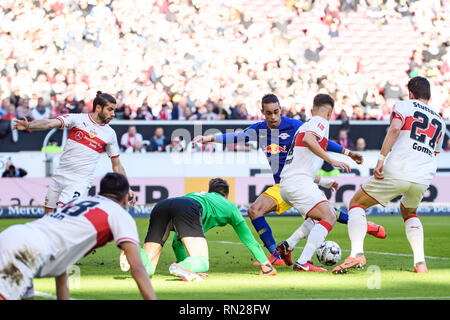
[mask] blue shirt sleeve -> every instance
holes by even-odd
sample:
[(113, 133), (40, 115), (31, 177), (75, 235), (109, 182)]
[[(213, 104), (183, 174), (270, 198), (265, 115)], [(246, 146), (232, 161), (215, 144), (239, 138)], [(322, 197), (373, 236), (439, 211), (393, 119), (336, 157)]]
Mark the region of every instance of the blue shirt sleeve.
[(331, 140), (329, 140), (328, 143), (327, 147), (327, 151), (329, 151), (338, 153), (342, 153), (342, 151), (344, 148), (342, 146)]
[(259, 124), (260, 123), (256, 123), (242, 131), (238, 132), (222, 134), (219, 134), (215, 135), (216, 142), (221, 143), (235, 143), (243, 141), (247, 142), (250, 141), (257, 141), (258, 136)]

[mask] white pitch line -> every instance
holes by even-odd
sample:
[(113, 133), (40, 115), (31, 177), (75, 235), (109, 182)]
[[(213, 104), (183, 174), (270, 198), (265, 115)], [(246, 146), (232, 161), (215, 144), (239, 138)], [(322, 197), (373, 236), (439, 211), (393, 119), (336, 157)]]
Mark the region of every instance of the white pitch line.
[[(387, 252), (367, 251), (366, 252), (366, 253), (383, 255), (400, 256), (409, 257), (413, 257), (413, 255), (411, 254), (393, 253)], [(228, 244), (240, 245), (244, 245), (243, 243), (239, 242), (219, 241), (210, 241), (212, 242)], [(430, 256), (426, 256), (424, 257), (428, 259), (443, 260), (450, 260), (450, 257), (438, 257)], [(296, 246), (295, 248), (302, 249), (305, 247)], [(341, 250), (344, 252), (350, 252), (350, 250)]]

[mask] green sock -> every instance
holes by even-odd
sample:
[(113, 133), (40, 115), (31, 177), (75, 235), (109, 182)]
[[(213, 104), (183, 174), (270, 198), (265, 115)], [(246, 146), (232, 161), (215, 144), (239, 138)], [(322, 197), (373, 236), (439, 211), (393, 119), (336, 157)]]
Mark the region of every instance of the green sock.
[(202, 256), (196, 256), (194, 257), (189, 257), (178, 264), (183, 267), (185, 267), (184, 268), (196, 273), (201, 272), (207, 272), (209, 269), (209, 261), (206, 257)]
[(148, 255), (144, 249), (140, 247), (139, 248), (141, 259), (146, 270), (148, 274), (148, 275), (152, 275), (156, 272), (155, 271), (149, 258)]

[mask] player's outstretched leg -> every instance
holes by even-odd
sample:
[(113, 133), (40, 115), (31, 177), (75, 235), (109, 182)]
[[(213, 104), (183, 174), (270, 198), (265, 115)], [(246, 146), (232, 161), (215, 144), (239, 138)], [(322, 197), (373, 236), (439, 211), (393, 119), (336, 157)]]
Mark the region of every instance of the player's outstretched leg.
[(351, 243), (351, 251), (350, 256), (346, 258), (342, 264), (335, 267), (332, 271), (333, 273), (338, 274), (347, 273), (348, 270), (354, 268), (359, 269), (364, 267), (367, 262), (364, 253), (364, 248), (363, 250), (365, 236), (367, 233), (367, 221), (365, 211), (367, 208), (380, 203), (360, 188), (353, 197), (350, 202), (350, 206), (348, 224), (348, 232)]
[(297, 244), (299, 242), (303, 239), (307, 237), (314, 226), (315, 223), (313, 219), (307, 218), (297, 230), (286, 240), (282, 242), (277, 246), (277, 250), (280, 254), (280, 255), (284, 262), (288, 265), (292, 265), (293, 263), (291, 256), (292, 251)]
[[(373, 223), (375, 222), (367, 221), (367, 234), (371, 235), (377, 238), (384, 239), (386, 238), (386, 232), (383, 226)], [(348, 213), (344, 210), (337, 208), (333, 208), (336, 210), (336, 214), (337, 222), (344, 224), (348, 224)]]
[(312, 257), (316, 250), (325, 240), (328, 234), (332, 229), (336, 221), (336, 217), (334, 213), (334, 209), (330, 206), (328, 202), (325, 202), (320, 202), (314, 206), (307, 214), (310, 219), (314, 219), (319, 221), (313, 225), (314, 226), (309, 233), (307, 242), (300, 257), (294, 265), (293, 270), (296, 271), (321, 272), (326, 272), (329, 270), (315, 266), (311, 261)]
[(254, 203), (249, 207), (248, 211), (248, 215), (251, 220), (253, 225), (255, 229), (258, 233), (261, 240), (271, 255), (269, 258), (270, 263), (273, 265), (284, 265), (285, 263), (281, 258), (277, 250), (276, 249), (277, 245), (273, 236), (272, 231), (270, 227), (265, 218), (266, 214), (275, 210), (276, 210), (277, 205), (274, 200), (264, 195), (260, 195)]

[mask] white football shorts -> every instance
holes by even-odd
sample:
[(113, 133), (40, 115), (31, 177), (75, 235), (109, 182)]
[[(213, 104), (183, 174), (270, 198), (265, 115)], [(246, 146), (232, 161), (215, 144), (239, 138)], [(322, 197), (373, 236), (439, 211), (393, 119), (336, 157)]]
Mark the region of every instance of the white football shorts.
[(90, 188), (90, 184), (88, 181), (60, 176), (53, 176), (49, 185), (47, 193), (45, 198), (45, 202), (44, 206), (50, 208), (55, 208), (66, 204), (76, 197), (81, 197), (87, 195)]
[(34, 295), (33, 284), (33, 277), (50, 257), (48, 256), (39, 244), (43, 242), (38, 234), (29, 228), (21, 224), (11, 226), (0, 233), (0, 294), (4, 299), (11, 300), (18, 300), (24, 298), (29, 298)]
[(371, 176), (368, 181), (361, 186), (362, 190), (381, 205), (385, 207), (393, 199), (400, 195), (403, 195), (400, 201), (405, 208), (417, 208), (425, 193), (428, 188), (428, 185), (421, 184), (413, 182), (386, 177), (382, 180), (378, 180)]
[(301, 177), (300, 175), (289, 177), (281, 180), (280, 185), (280, 193), (282, 198), (293, 207), (306, 219), (310, 211), (320, 203), (328, 201), (325, 195), (314, 182), (311, 177), (305, 175)]

